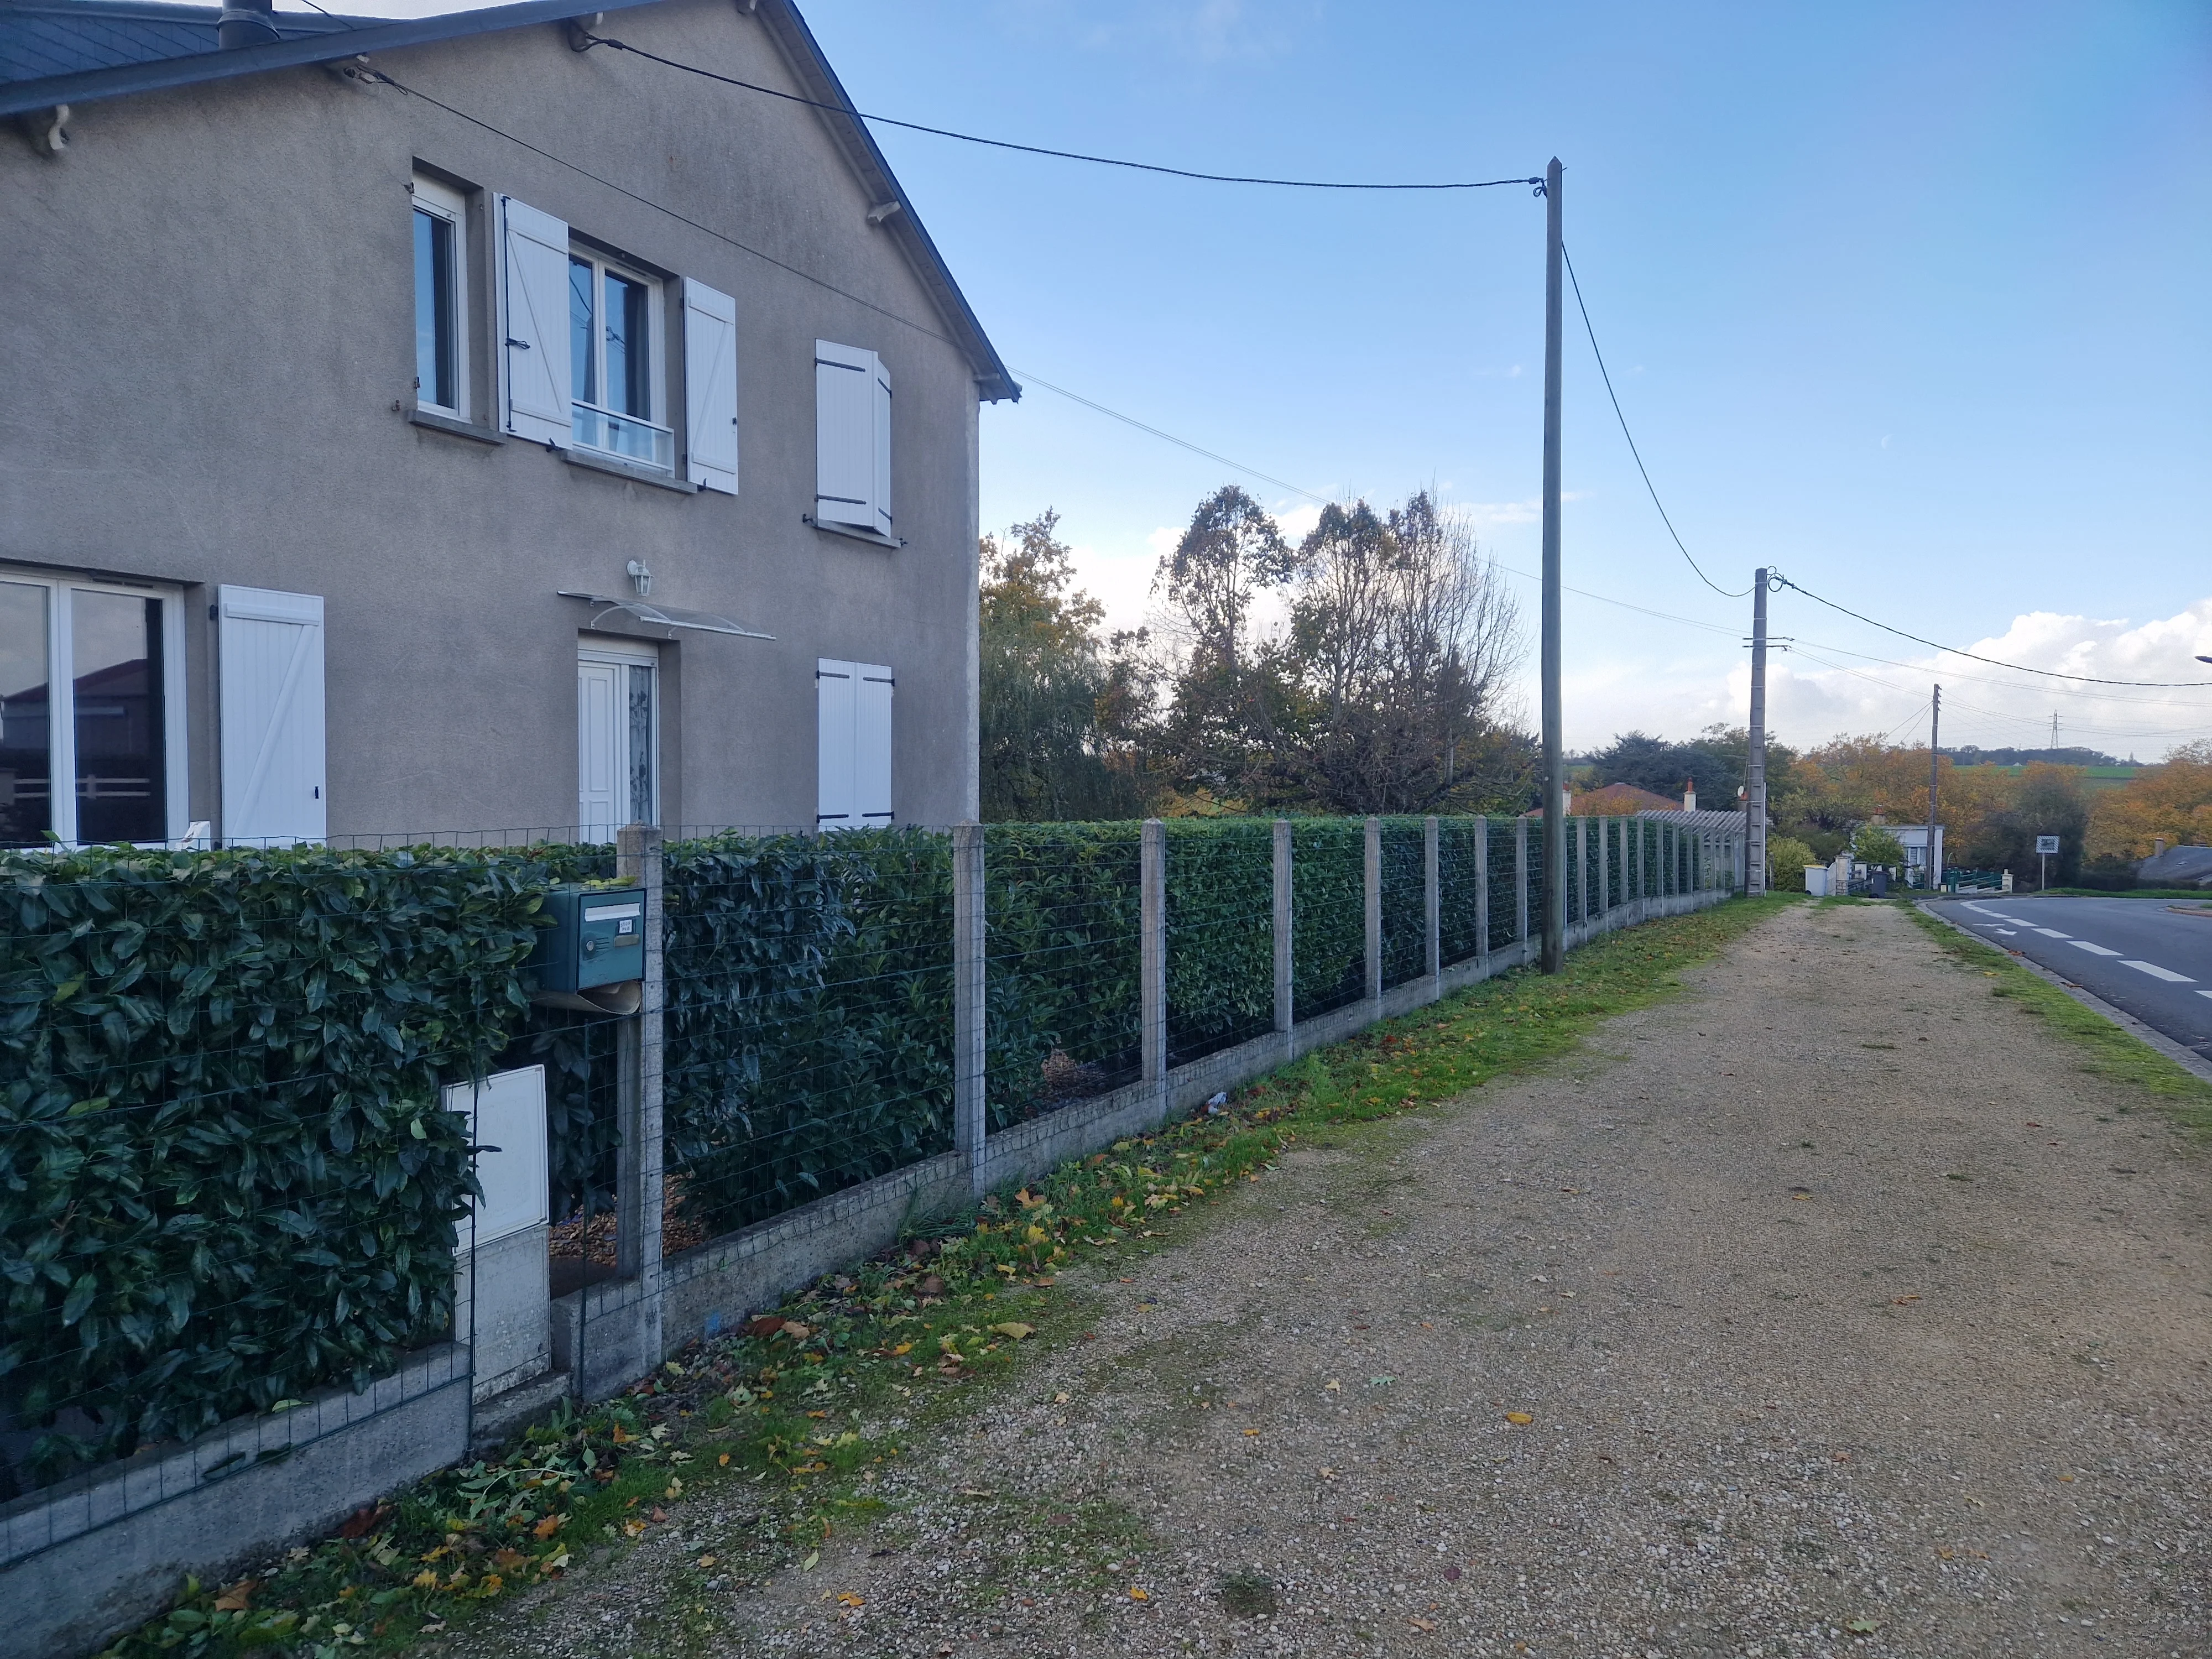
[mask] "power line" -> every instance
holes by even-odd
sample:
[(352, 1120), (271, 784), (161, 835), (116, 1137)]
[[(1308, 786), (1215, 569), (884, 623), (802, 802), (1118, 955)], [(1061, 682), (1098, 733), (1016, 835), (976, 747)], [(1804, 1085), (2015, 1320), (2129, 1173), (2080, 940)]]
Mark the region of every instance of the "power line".
[(1219, 454), (1018, 368), (1012, 371), (1026, 383), (1039, 386), (1072, 401), (1159, 439), (1322, 505), (1329, 505), (1331, 498), (1311, 491)]
[(1948, 647), (1878, 621), (1810, 592), (1778, 572), (1773, 580), (1830, 609), (1885, 631), (1942, 653), (2018, 672), (2083, 684), (2148, 689), (2212, 690), (2212, 682), (2176, 683), (2143, 682), (2075, 675), (2010, 663)]
[(605, 46), (670, 68), (774, 98), (872, 123), (1005, 150), (1208, 182), (1303, 189), (1364, 191), (1437, 191), (1476, 190), (1516, 185), (1541, 186), (1542, 178), (1515, 178), (1476, 181), (1400, 182), (1393, 181), (1334, 181), (1220, 174), (1006, 141), (859, 111), (849, 105), (827, 102), (746, 81), (586, 32), (582, 37), (592, 46)]
[(1612, 404), (1631, 452), (1653, 501), (1674, 544), (1699, 580), (1721, 596), (1737, 599), (1749, 595), (1753, 590), (1749, 587), (1738, 592), (1723, 589), (1707, 577), (1675, 531), (1650, 477), (1623, 413), (1595, 335), (1571, 260), (1562, 244), (1561, 252), (1583, 320)]

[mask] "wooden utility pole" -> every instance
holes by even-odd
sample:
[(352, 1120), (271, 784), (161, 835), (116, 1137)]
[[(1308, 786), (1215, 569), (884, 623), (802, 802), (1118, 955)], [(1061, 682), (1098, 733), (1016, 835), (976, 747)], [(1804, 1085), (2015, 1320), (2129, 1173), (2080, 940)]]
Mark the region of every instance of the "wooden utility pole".
[(1939, 760), (1938, 733), (1940, 717), (1941, 685), (1936, 684), (1932, 690), (1930, 731), (1930, 778), (1926, 849), (1924, 854), (1928, 890), (1931, 892), (1942, 888), (1942, 872), (1938, 856), (1938, 816)]
[(1563, 310), (1562, 166), (1554, 156), (1545, 174), (1547, 223), (1542, 502), (1541, 711), (1544, 758), (1543, 848), (1544, 902), (1540, 963), (1543, 973), (1556, 974), (1563, 969), (1565, 951), (1566, 876), (1561, 684), (1560, 441)]
[(1765, 675), (1766, 672), (1768, 568), (1761, 567), (1755, 573), (1747, 776), (1745, 891), (1753, 897), (1765, 894), (1766, 884)]

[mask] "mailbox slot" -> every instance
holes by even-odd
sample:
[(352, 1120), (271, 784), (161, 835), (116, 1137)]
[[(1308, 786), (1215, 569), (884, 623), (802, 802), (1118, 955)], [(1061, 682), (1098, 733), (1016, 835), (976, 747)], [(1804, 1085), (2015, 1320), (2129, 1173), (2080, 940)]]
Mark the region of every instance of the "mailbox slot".
[(542, 930), (526, 969), (533, 992), (569, 994), (642, 980), (644, 971), (645, 895), (641, 888), (578, 885), (557, 886), (547, 893), (544, 908), (553, 925)]

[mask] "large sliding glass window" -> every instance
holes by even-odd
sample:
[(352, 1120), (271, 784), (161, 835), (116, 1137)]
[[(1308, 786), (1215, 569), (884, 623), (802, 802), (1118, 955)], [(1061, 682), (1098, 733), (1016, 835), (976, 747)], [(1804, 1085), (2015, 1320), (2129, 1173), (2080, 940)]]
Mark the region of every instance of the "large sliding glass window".
[[(177, 596), (0, 573), (0, 845), (163, 842), (176, 833), (171, 810), (175, 677), (172, 631), (179, 619)], [(74, 787), (57, 793), (52, 785), (57, 775), (71, 779)]]
[(52, 827), (49, 589), (43, 586), (0, 580), (0, 843), (18, 846), (41, 843)]

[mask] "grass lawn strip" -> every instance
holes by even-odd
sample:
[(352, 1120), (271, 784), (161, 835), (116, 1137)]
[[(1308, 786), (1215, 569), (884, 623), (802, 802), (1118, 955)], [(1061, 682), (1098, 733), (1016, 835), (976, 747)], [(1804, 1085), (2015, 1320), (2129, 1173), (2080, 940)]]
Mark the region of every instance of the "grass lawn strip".
[[(1059, 1275), (1165, 1244), (1183, 1212), (1262, 1173), (1291, 1144), (1445, 1100), (1565, 1056), (1600, 1022), (1675, 993), (1680, 972), (1801, 897), (1778, 896), (1730, 903), (1612, 933), (1572, 954), (1556, 977), (1517, 969), (1322, 1050), (1236, 1092), (1225, 1109), (1124, 1141), (940, 1223), (926, 1224), (895, 1251), (829, 1278), (729, 1336), (700, 1341), (612, 1400), (529, 1429), (499, 1456), (447, 1470), (352, 1516), (332, 1538), (289, 1552), (228, 1586), (187, 1582), (173, 1608), (106, 1649), (101, 1659), (226, 1659), (254, 1652), (335, 1659), (357, 1652), (394, 1652), (557, 1592), (565, 1577), (684, 1527), (692, 1503), (705, 1493), (751, 1512), (686, 1570), (691, 1589), (728, 1589), (793, 1561), (804, 1570), (837, 1529), (899, 1523), (870, 1488), (916, 1435), (972, 1409), (977, 1384), (1006, 1375), (1026, 1343), (1079, 1340), (1090, 1299)], [(2024, 994), (2044, 994), (2069, 1031), (2123, 1047), (2162, 1097), (2197, 1083), (2016, 969)], [(1126, 1516), (1029, 1516), (1039, 1529), (1060, 1528), (1102, 1579), (1132, 1546)], [(714, 1623), (704, 1607), (670, 1606), (680, 1646), (710, 1639)]]
[(2090, 1051), (2083, 1066), (2091, 1073), (2129, 1083), (2151, 1095), (2175, 1123), (2196, 1139), (2212, 1137), (2212, 1086), (2054, 986), (2026, 969), (2012, 954), (1967, 935), (1908, 902), (1902, 908), (1945, 954), (1998, 981), (1990, 988), (1992, 996), (2014, 1000), (2061, 1034)]

